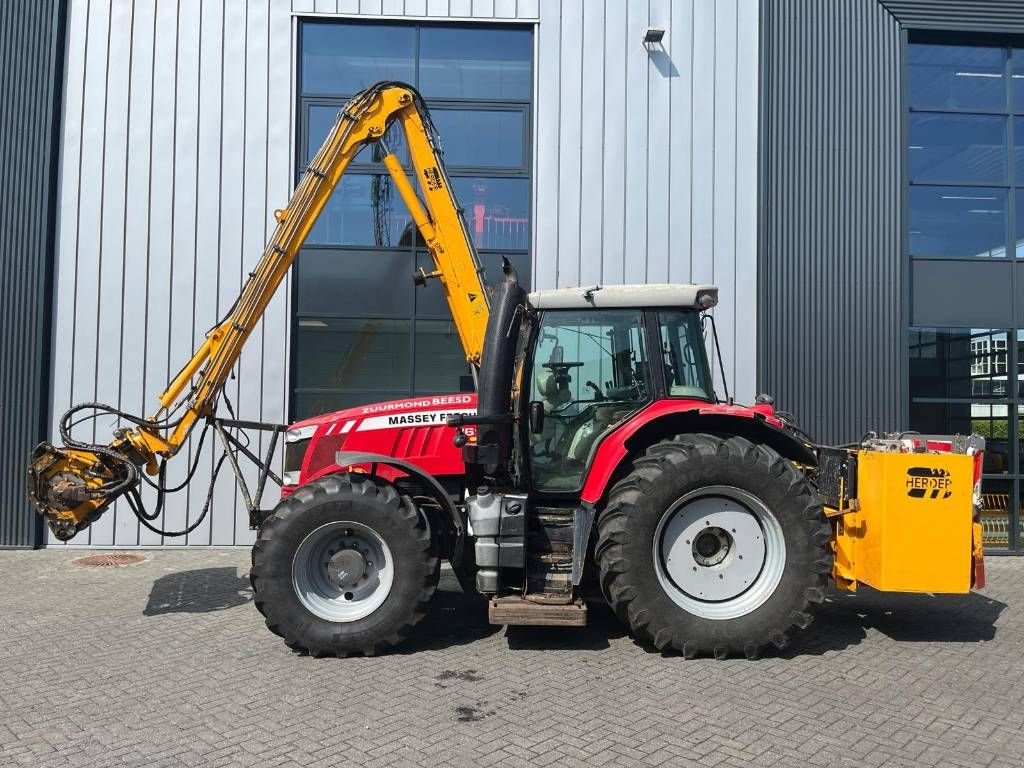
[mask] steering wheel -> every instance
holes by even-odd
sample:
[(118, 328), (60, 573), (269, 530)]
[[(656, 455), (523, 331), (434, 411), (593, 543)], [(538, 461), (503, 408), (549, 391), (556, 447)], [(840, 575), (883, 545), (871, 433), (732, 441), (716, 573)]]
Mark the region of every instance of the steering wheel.
[(554, 371), (561, 369), (567, 370), (572, 368), (581, 367), (585, 364), (582, 362), (547, 362), (542, 364), (542, 367)]

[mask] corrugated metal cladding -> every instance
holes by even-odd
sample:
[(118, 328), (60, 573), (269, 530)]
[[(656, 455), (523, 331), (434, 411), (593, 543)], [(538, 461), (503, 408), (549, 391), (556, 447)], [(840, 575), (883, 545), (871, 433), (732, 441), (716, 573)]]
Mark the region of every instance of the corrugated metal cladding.
[[(755, 354), (758, 20), (756, 3), (743, 0), (607, 0), (440, 0), (335, 0), (131, 3), (127, 0), (74, 0), (70, 3), (55, 321), (54, 415), (73, 402), (97, 399), (133, 412), (151, 412), (157, 394), (239, 290), (245, 271), (262, 250), (273, 210), (288, 199), (294, 150), (294, 26), (299, 15), (379, 16), (458, 21), (508, 21), (536, 24), (536, 68), (533, 274), (535, 287), (601, 282), (714, 281), (723, 287), (719, 326), (730, 372), (742, 397), (753, 395)], [(277, 421), (287, 417), (289, 292), (282, 289), (247, 347), (229, 394), (243, 418)], [(244, 544), (251, 542), (244, 511), (225, 471), (218, 483), (212, 515), (186, 540), (151, 536), (123, 506), (106, 514), (75, 545)], [(202, 463), (190, 491), (169, 503), (162, 526), (181, 529), (201, 509), (212, 462)], [(648, 51), (641, 42), (648, 25), (667, 29), (663, 45)], [(169, 474), (180, 479), (190, 458), (182, 455)], [(107, 419), (97, 426), (97, 437), (106, 437), (112, 426)]]
[(0, 179), (0, 249), (5, 254), (0, 261), (0, 406), (0, 546), (34, 546), (37, 542), (40, 519), (30, 508), (24, 496), (24, 470), (29, 451), (44, 435), (48, 402), (51, 257), (53, 247), (60, 88), (64, 32), (62, 3), (27, 0), (0, 4), (0, 104)]
[(793, 410), (802, 426), (819, 440), (832, 442), (856, 439), (868, 429), (899, 429), (904, 425), (905, 375), (904, 371), (901, 194), (900, 25), (876, 0), (764, 0), (762, 7), (762, 95), (760, 261), (759, 306), (760, 312), (759, 387), (773, 394), (780, 409)]

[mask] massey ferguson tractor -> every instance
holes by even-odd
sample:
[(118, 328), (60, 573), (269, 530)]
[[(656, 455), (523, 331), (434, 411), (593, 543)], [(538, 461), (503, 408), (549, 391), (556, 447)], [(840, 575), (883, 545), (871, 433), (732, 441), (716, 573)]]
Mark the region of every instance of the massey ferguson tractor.
[[(857, 444), (818, 446), (764, 395), (745, 407), (715, 392), (706, 341), (717, 355), (712, 312), (719, 292), (711, 285), (596, 285), (525, 293), (507, 262), (497, 283), (488, 287), (443, 166), (440, 143), (421, 97), (407, 84), (384, 81), (355, 96), (344, 108), (285, 209), (276, 212), (277, 229), (236, 303), (160, 396), (158, 411), (145, 419), (96, 402), (74, 406), (60, 420), (61, 448), (44, 442), (31, 454), (27, 493), (58, 539), (69, 540), (121, 498), (147, 527), (174, 536), (198, 526), (211, 502), (185, 531), (162, 531), (155, 525), (167, 496), (166, 464), (193, 437), (213, 432), (235, 474), (258, 536), (251, 555), (255, 606), (291, 648), (315, 655), (375, 654), (401, 642), (426, 612), (446, 560), (466, 592), (484, 595), (491, 623), (580, 626), (587, 621), (587, 599), (603, 597), (634, 636), (658, 648), (696, 655), (756, 657), (767, 645), (783, 649), (793, 631), (807, 629), (828, 588), (961, 594), (984, 584), (978, 505), (984, 442), (976, 436), (866, 435)], [(436, 267), (414, 279), (441, 281), (476, 385), (474, 393), (413, 397), (325, 414), (286, 427), (219, 417), (223, 389), (241, 350), (350, 161), (366, 144), (379, 143), (393, 123), (405, 132), (418, 190), (386, 145), (383, 160)], [(107, 445), (85, 443), (71, 435), (76, 423), (110, 413), (123, 424)], [(255, 428), (271, 431), (267, 456), (256, 456), (237, 433)], [(281, 483), (281, 500), (273, 510), (259, 509), (267, 479)], [(238, 468), (243, 458), (260, 465), (258, 486), (252, 494)], [(283, 432), (284, 466), (280, 476), (269, 466)]]

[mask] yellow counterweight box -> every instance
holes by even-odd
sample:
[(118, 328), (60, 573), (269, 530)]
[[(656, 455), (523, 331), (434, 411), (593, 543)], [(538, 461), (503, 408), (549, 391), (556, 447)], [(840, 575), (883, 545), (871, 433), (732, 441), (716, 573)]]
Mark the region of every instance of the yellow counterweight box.
[(912, 453), (859, 450), (857, 454), (857, 501), (852, 505), (853, 511), (835, 515), (837, 521), (835, 577), (838, 587), (855, 590), (856, 581), (884, 591), (947, 593), (967, 593), (971, 587), (973, 563), (972, 556), (974, 458), (968, 455), (949, 453)]

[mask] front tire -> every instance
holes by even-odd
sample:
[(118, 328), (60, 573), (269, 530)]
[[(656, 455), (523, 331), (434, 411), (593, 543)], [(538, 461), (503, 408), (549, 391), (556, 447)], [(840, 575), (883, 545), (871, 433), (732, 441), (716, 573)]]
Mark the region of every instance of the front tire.
[(630, 626), (634, 636), (651, 642), (659, 649), (679, 649), (687, 658), (709, 653), (720, 659), (739, 653), (755, 659), (766, 645), (784, 648), (792, 631), (810, 625), (813, 605), (822, 602), (832, 559), (827, 548), (832, 534), (817, 496), (804, 475), (772, 449), (740, 438), (692, 434), (653, 444), (634, 464), (632, 472), (614, 486), (600, 521), (596, 558), (600, 569), (602, 590), (615, 613)]
[(411, 628), (422, 619), (439, 580), (439, 561), (427, 526), (410, 499), (401, 496), (392, 485), (375, 479), (343, 474), (326, 477), (299, 488), (292, 496), (283, 500), (263, 525), (252, 551), (251, 579), (255, 603), (272, 631), (284, 638), (289, 647), (318, 656), (331, 655), (344, 656), (358, 652), (371, 656), (404, 640)]

